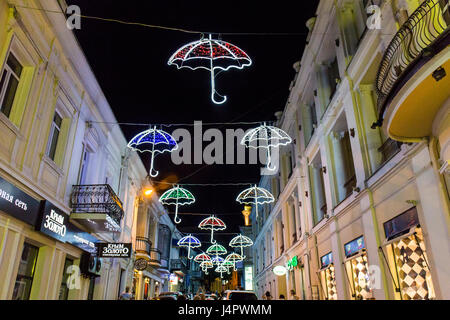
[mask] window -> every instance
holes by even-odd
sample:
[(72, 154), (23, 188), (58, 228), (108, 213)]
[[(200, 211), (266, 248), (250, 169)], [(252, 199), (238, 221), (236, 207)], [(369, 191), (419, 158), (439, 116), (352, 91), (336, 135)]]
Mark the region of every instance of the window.
[(27, 300), (29, 299), (33, 281), (38, 254), (39, 248), (24, 242), (24, 247), (23, 249), (18, 272), (14, 288), (12, 299), (15, 300)]
[(85, 184), (86, 180), (87, 166), (89, 159), (89, 150), (88, 152), (87, 147), (83, 142), (82, 149), (82, 155), (79, 172), (78, 180), (78, 184), (81, 185)]
[(8, 56), (7, 61), (3, 70), (1, 74), (0, 83), (0, 110), (8, 117), (10, 116), (12, 108), (22, 72), (23, 67), (12, 53), (10, 52)]
[(59, 300), (68, 300), (69, 289), (67, 283), (70, 275), (68, 271), (68, 268), (73, 265), (73, 260), (68, 258), (66, 258), (64, 266), (63, 273), (62, 281), (59, 294)]
[(51, 127), (49, 139), (47, 149), (47, 155), (50, 159), (54, 161), (55, 159), (56, 151), (61, 130), (62, 121), (62, 117), (56, 112), (55, 113)]

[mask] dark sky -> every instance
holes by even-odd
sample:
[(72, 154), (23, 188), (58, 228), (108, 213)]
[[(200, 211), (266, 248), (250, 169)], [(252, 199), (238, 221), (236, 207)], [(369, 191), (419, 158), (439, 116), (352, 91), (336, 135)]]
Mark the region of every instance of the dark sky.
[[(168, 66), (167, 61), (174, 52), (183, 45), (200, 39), (200, 35), (83, 19), (81, 29), (76, 31), (76, 35), (99, 82), (119, 122), (158, 123), (193, 123), (194, 119), (205, 122), (275, 121), (274, 112), (283, 110), (289, 93), (289, 85), (295, 74), (292, 64), (301, 58), (308, 30), (305, 25), (306, 20), (314, 16), (318, 1), (280, 1), (264, 3), (260, 1), (151, 1), (133, 0), (121, 1), (99, 0), (66, 0), (69, 5), (74, 4), (80, 6), (82, 14), (221, 34), (222, 40), (232, 43), (244, 50), (253, 59), (253, 65), (242, 70), (233, 69), (222, 73), (215, 79), (218, 92), (229, 97), (224, 105), (214, 105), (210, 100), (210, 79), (207, 70), (177, 70), (175, 66)], [(202, 183), (259, 182), (259, 165), (174, 165), (168, 155), (157, 156), (155, 167), (161, 172), (156, 179), (173, 182), (188, 176), (181, 183)], [(225, 232), (238, 232), (237, 226), (243, 224), (242, 211), (244, 206), (235, 202), (236, 197), (245, 186), (206, 187), (202, 186), (187, 186), (198, 200), (194, 205), (181, 207), (181, 212), (216, 214), (223, 219), (229, 228)], [(182, 215), (181, 231), (197, 231), (196, 225), (207, 216), (193, 215)], [(122, 129), (127, 139), (148, 128), (137, 126), (122, 125)], [(292, 33), (289, 35), (230, 35), (225, 33)], [(224, 235), (222, 239), (227, 244), (231, 236)], [(168, 185), (160, 185), (160, 195)], [(177, 127), (166, 127), (169, 133)], [(147, 165), (150, 158), (142, 157)], [(247, 125), (240, 128), (248, 130), (251, 126)]]

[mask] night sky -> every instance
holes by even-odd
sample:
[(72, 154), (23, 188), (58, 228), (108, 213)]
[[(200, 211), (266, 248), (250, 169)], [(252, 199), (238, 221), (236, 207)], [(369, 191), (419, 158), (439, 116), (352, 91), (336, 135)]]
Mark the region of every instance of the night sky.
[[(242, 70), (234, 69), (221, 73), (216, 79), (217, 92), (228, 97), (228, 101), (222, 105), (214, 105), (210, 100), (210, 79), (207, 70), (180, 69), (167, 65), (168, 58), (183, 45), (200, 39), (200, 35), (84, 19), (80, 29), (75, 33), (96, 76), (119, 122), (171, 124), (176, 123), (193, 123), (195, 119), (206, 122), (275, 121), (274, 112), (283, 110), (289, 94), (289, 85), (295, 74), (293, 64), (301, 58), (308, 31), (305, 25), (306, 20), (314, 16), (318, 1), (279, 1), (266, 4), (259, 1), (153, 1), (131, 0), (126, 1), (90, 0), (67, 0), (68, 5), (80, 5), (82, 15), (96, 16), (186, 29), (221, 34), (222, 40), (232, 43), (245, 51), (253, 61), (253, 65)], [(202, 183), (259, 182), (259, 165), (174, 165), (168, 155), (158, 155), (154, 167), (161, 172), (155, 180), (185, 183)], [(238, 225), (243, 225), (242, 206), (234, 200), (245, 186), (224, 186), (218, 187), (186, 186), (195, 196), (197, 200), (193, 205), (181, 207), (180, 212), (190, 213), (217, 214), (229, 226), (224, 232), (238, 232)], [(207, 216), (197, 215), (181, 215), (182, 223), (177, 227), (181, 232), (199, 232), (196, 225)], [(127, 139), (148, 128), (143, 126), (121, 125)], [(290, 33), (290, 35), (255, 35), (247, 34), (231, 35), (226, 33)], [(232, 235), (218, 235), (217, 239), (227, 245)], [(158, 184), (159, 195), (170, 186), (164, 184)], [(170, 133), (178, 127), (163, 127)], [(144, 156), (143, 160), (148, 168), (149, 157)], [(244, 130), (257, 126), (242, 125)], [(204, 236), (199, 236), (201, 240), (209, 240)], [(204, 125), (204, 131), (212, 127)]]

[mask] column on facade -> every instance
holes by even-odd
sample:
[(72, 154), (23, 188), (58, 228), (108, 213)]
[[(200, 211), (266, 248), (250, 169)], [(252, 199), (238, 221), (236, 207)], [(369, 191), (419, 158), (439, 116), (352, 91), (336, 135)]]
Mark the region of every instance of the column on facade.
[(136, 283), (136, 290), (135, 294), (136, 300), (143, 300), (144, 294), (144, 279), (143, 272), (141, 271), (139, 271)]
[(62, 278), (64, 265), (65, 256), (64, 252), (54, 247), (44, 246), (40, 248), (36, 264), (32, 288), (30, 294), (30, 300), (48, 300), (57, 299)]
[(330, 101), (331, 92), (331, 88), (329, 76), (329, 69), (327, 65), (321, 63), (316, 66), (317, 88), (317, 97), (320, 104), (315, 104), (318, 108), (319, 117), (321, 117), (325, 111)]
[(450, 222), (448, 209), (443, 205), (445, 200), (441, 198), (442, 194), (439, 190), (439, 174), (431, 165), (430, 151), (424, 147), (420, 152), (415, 155), (412, 160), (412, 165), (418, 190), (419, 203), (418, 210), (419, 220), (424, 231), (425, 244), (430, 246), (426, 248), (435, 291), (437, 299), (450, 299), (450, 286), (444, 285), (450, 283), (450, 273), (447, 271), (450, 264), (450, 241), (443, 241), (450, 238)]
[(342, 247), (341, 242), (339, 236), (338, 229), (337, 220), (333, 220), (330, 224), (329, 228), (331, 233), (331, 242), (333, 257), (333, 263), (335, 272), (335, 276), (337, 296), (338, 300), (343, 300), (348, 299), (347, 294), (347, 287), (346, 272), (343, 264), (342, 263), (344, 258), (342, 252)]
[(361, 106), (362, 123), (368, 155), (370, 168), (372, 173), (376, 171), (379, 165), (382, 161), (382, 154), (378, 150), (382, 143), (381, 135), (379, 128), (373, 129), (371, 127), (373, 123), (377, 121), (375, 101), (374, 100), (374, 85), (364, 84), (366, 85), (360, 85), (359, 89), (361, 101), (360, 108)]
[(342, 140), (344, 136), (345, 132), (343, 131), (339, 132), (333, 131), (331, 135), (333, 154), (334, 170), (336, 181), (336, 193), (338, 202), (342, 201), (346, 196), (346, 190), (345, 185), (347, 177), (347, 166), (345, 162), (345, 149), (344, 151)]

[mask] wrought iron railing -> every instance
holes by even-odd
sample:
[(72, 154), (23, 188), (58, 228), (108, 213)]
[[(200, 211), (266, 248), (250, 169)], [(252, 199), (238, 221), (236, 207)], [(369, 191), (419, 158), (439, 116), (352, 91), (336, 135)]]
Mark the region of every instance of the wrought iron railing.
[(72, 212), (77, 213), (101, 213), (108, 214), (119, 226), (124, 214), (122, 203), (108, 183), (103, 185), (74, 185), (72, 189), (71, 202)]
[(442, 8), (448, 6), (449, 0), (425, 0), (410, 16), (407, 21), (403, 24), (390, 43), (385, 52), (379, 68), (376, 79), (376, 89), (378, 97), (378, 112), (381, 118), (384, 111), (384, 106), (391, 91), (402, 76), (407, 68), (441, 35), (448, 29), (448, 24), (443, 17)]
[(148, 238), (144, 237), (136, 237), (135, 249), (137, 253), (141, 253), (150, 254), (150, 250), (152, 245), (151, 241)]

